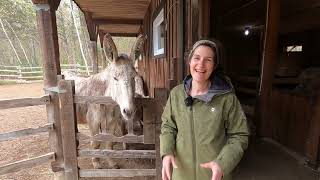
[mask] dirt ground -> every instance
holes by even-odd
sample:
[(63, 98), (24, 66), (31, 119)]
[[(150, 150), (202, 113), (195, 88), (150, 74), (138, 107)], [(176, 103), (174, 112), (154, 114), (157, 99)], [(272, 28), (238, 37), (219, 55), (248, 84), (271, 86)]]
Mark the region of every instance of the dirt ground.
[[(39, 156), (50, 152), (48, 145), (48, 137), (47, 133), (40, 134), (42, 135), (29, 136), (9, 141), (0, 142), (0, 166), (3, 165), (21, 160)], [(47, 123), (45, 106), (32, 106), (34, 107), (19, 108), (0, 110), (0, 133), (8, 132), (21, 129), (41, 126)], [(0, 99), (6, 99), (30, 97), (39, 97), (43, 95), (43, 83), (34, 83), (32, 84), (2, 85), (0, 85)], [(18, 172), (1, 175), (0, 180), (53, 180), (53, 173), (50, 167), (50, 163), (46, 163), (35, 167), (22, 170)], [(121, 168), (154, 168), (154, 160), (142, 160), (122, 159), (124, 160), (117, 160)], [(92, 166), (89, 159), (79, 159), (79, 166), (82, 168), (92, 168)], [(142, 177), (133, 179), (137, 180), (147, 180), (154, 179), (151, 177)], [(126, 180), (123, 178), (99, 178), (103, 179)], [(88, 145), (80, 144), (80, 147), (88, 147)], [(86, 128), (83, 125), (80, 129), (81, 132), (81, 128)], [(93, 180), (98, 178), (89, 178)], [(103, 163), (106, 167), (105, 163)]]

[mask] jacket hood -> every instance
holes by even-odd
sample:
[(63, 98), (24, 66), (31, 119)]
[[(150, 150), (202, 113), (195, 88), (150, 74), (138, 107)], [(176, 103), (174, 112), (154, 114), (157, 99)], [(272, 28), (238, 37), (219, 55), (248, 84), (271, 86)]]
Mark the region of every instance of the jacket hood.
[[(211, 101), (213, 97), (224, 94), (229, 93), (234, 91), (233, 86), (229, 78), (225, 76), (224, 77), (220, 77), (222, 76), (217, 74), (212, 77), (211, 79), (211, 84), (207, 93), (202, 95), (195, 96), (193, 97), (206, 102), (207, 103)], [(190, 89), (191, 91), (192, 81), (192, 77), (193, 76), (190, 75), (186, 76), (183, 82), (186, 96), (188, 96)]]

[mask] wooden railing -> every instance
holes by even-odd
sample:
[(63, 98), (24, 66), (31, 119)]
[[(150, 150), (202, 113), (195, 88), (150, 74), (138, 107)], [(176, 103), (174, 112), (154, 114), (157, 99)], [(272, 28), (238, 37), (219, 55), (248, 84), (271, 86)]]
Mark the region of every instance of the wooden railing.
[[(32, 106), (41, 105), (45, 105), (49, 106), (58, 103), (59, 105), (59, 117), (56, 121), (47, 124), (41, 127), (24, 129), (0, 134), (0, 142), (6, 141), (25, 136), (38, 134), (45, 132), (49, 132), (49, 139), (54, 137), (56, 141), (61, 140), (61, 146), (57, 147), (54, 151), (44, 155), (0, 166), (0, 175), (18, 171), (22, 169), (39, 165), (46, 162), (60, 163), (62, 158), (62, 165), (61, 169), (56, 169), (52, 166), (54, 172), (59, 171), (64, 171), (65, 179), (72, 180), (77, 180), (82, 177), (125, 177), (148, 176), (156, 176), (157, 180), (161, 180), (161, 160), (159, 152), (160, 148), (159, 145), (160, 121), (159, 114), (161, 114), (167, 98), (167, 91), (164, 89), (155, 89), (155, 98), (136, 98), (136, 103), (143, 108), (143, 119), (144, 123), (143, 130), (143, 135), (134, 135), (133, 130), (133, 120), (127, 121), (128, 130), (128, 134), (118, 137), (112, 134), (104, 133), (93, 136), (89, 136), (82, 133), (78, 132), (75, 111), (76, 104), (86, 103), (84, 104), (92, 103), (110, 105), (116, 104), (110, 97), (96, 97), (76, 96), (74, 93), (74, 81), (60, 80), (58, 87), (46, 89), (51, 94), (38, 98), (28, 98), (4, 100), (0, 100), (0, 109), (6, 109), (11, 108)], [(156, 159), (156, 165), (154, 169), (79, 169), (78, 164), (78, 157), (129, 158), (135, 159), (136, 158)], [(94, 141), (100, 141), (129, 143), (155, 144), (155, 150), (103, 150), (79, 149), (78, 145), (83, 142)], [(54, 101), (51, 96), (56, 96), (60, 97), (58, 101)], [(62, 154), (58, 156), (61, 149)], [(56, 135), (50, 136), (51, 133)]]
[[(23, 169), (28, 168), (42, 164), (42, 163), (51, 162), (55, 160), (55, 152), (51, 152), (46, 154), (36, 157), (23, 160), (0, 166), (0, 175), (4, 174), (18, 171)], [(42, 105), (51, 104), (49, 96), (42, 96), (44, 97), (36, 98), (28, 98), (16, 99), (4, 100), (0, 100), (0, 109), (5, 109), (31, 106)], [(0, 134), (0, 142), (5, 141), (12, 140), (17, 138), (31, 135), (35, 135), (41, 133), (48, 132), (54, 128), (52, 124), (46, 124), (46, 125), (36, 128), (29, 128)]]
[[(35, 81), (39, 81), (43, 79), (43, 74), (42, 67), (37, 66), (33, 67), (13, 66), (6, 66), (0, 65), (0, 80), (7, 80), (21, 82), (26, 81), (30, 82)], [(71, 71), (75, 72), (78, 76), (88, 76), (86, 69), (86, 67), (78, 64), (61, 64), (61, 67), (62, 71)], [(94, 72), (93, 71), (92, 66), (88, 67), (90, 75)], [(99, 65), (99, 72), (102, 68), (101, 65), (100, 67)]]
[[(156, 179), (161, 179), (161, 159), (159, 153), (159, 142), (160, 124), (159, 114), (161, 114), (167, 97), (167, 91), (159, 89), (155, 90), (155, 98), (136, 98), (136, 104), (143, 106), (143, 119), (144, 123), (143, 130), (143, 135), (133, 135), (133, 120), (128, 120), (128, 134), (120, 137), (114, 136), (113, 134), (105, 133), (98, 134), (94, 136), (89, 136), (77, 131), (77, 122), (75, 112), (75, 104), (88, 104), (92, 103), (96, 104), (113, 105), (116, 103), (109, 97), (90, 97), (74, 95), (74, 84), (72, 81), (60, 80), (58, 89), (61, 111), (61, 127), (63, 149), (68, 149), (68, 151), (63, 151), (64, 155), (64, 167), (69, 170), (65, 172), (65, 179), (76, 180), (83, 177), (128, 177), (126, 178), (141, 176), (156, 176)], [(78, 157), (82, 157), (125, 158), (139, 158), (156, 159), (156, 167), (153, 169), (78, 169)], [(155, 150), (105, 150), (79, 149), (78, 144), (84, 143), (89, 141), (134, 143), (155, 144)], [(75, 141), (81, 141), (78, 143)]]

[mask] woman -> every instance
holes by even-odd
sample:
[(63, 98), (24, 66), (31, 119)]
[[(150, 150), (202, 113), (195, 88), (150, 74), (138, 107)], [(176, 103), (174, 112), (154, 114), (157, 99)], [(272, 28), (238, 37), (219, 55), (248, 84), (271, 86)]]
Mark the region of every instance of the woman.
[(162, 122), (160, 140), (160, 153), (163, 159), (162, 176), (163, 180), (210, 180), (231, 179), (231, 172), (241, 159), (245, 149), (247, 148), (249, 134), (246, 119), (240, 104), (233, 91), (233, 87), (226, 77), (219, 75), (216, 71), (220, 57), (219, 48), (215, 42), (207, 40), (200, 40), (194, 44), (193, 48), (189, 55), (190, 75), (186, 77), (183, 83), (172, 89), (162, 116)]

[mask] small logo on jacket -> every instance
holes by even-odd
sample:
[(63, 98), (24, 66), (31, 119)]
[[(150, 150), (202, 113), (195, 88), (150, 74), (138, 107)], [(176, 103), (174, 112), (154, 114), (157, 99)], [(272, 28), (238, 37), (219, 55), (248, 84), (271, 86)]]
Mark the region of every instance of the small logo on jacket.
[(211, 111), (214, 112), (215, 110), (214, 106), (213, 108), (212, 106)]

